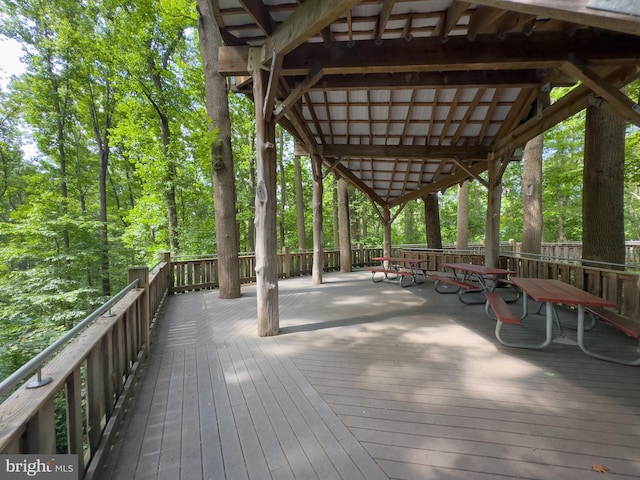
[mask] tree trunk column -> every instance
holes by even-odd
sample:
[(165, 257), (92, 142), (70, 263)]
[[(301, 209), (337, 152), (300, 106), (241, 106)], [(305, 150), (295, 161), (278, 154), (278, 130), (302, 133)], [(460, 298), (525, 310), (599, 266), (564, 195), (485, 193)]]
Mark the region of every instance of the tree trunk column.
[(312, 165), (313, 187), (312, 197), (313, 221), (313, 254), (312, 285), (318, 285), (322, 283), (324, 264), (323, 241), (323, 213), (322, 206), (323, 194), (322, 161), (320, 156), (313, 155), (311, 159)]
[(384, 229), (383, 236), (383, 256), (390, 257), (391, 255), (391, 222), (392, 224), (390, 208), (385, 207), (383, 211), (383, 225)]
[(500, 220), (502, 183), (499, 159), (489, 158), (488, 163), (488, 172), (489, 176), (488, 189), (488, 199), (486, 219), (485, 258), (485, 266), (492, 267), (498, 267), (499, 255), (500, 229)]
[(256, 113), (257, 153), (257, 185), (255, 206), (256, 240), (256, 263), (258, 336), (270, 336), (277, 335), (279, 330), (278, 266), (277, 249), (277, 230), (276, 226), (277, 212), (277, 196), (275, 136), (275, 122), (264, 120), (263, 109), (267, 80), (264, 72), (258, 69), (253, 72), (254, 88), (254, 100)]
[(342, 178), (338, 180), (338, 208), (339, 230), (340, 268), (340, 272), (352, 272), (351, 246), (350, 224), (349, 211), (349, 205), (348, 186), (346, 181)]

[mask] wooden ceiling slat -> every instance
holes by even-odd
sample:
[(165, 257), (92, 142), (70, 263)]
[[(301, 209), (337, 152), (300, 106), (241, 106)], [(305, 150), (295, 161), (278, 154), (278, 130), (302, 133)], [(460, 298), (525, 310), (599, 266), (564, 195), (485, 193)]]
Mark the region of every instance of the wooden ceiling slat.
[(455, 91), (454, 98), (449, 109), (440, 137), (439, 142), (441, 144), (443, 144), (448, 135), (448, 131), (457, 109), (459, 100), (462, 90), (459, 89)]
[(486, 91), (486, 88), (479, 88), (476, 93), (471, 103), (467, 108), (465, 114), (461, 120), (459, 127), (452, 139), (451, 145), (457, 145), (460, 138), (466, 127), (466, 126), (470, 124), (469, 120), (471, 116), (475, 111), (476, 107), (478, 106)]

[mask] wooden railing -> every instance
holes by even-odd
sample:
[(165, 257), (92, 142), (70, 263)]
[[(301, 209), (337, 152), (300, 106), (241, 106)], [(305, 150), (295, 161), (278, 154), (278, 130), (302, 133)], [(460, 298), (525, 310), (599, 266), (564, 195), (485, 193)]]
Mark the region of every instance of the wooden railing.
[(153, 320), (168, 289), (171, 266), (164, 260), (150, 272), (146, 266), (129, 269), (129, 285), (136, 286), (126, 290), (118, 301), (104, 313), (97, 312), (96, 319), (79, 333), (45, 364), (42, 371), (49, 382), (37, 388), (29, 388), (24, 384), (13, 391), (0, 406), (0, 454), (77, 454), (80, 475), (96, 468), (101, 452), (103, 435), (111, 429), (115, 415), (130, 392), (129, 387), (140, 361), (147, 354)]
[[(109, 433), (130, 392), (129, 386), (141, 360), (146, 356), (150, 343), (150, 332), (155, 317), (167, 292), (179, 292), (217, 287), (217, 260), (213, 258), (173, 260), (168, 256), (150, 271), (145, 267), (129, 269), (129, 282), (138, 281), (137, 286), (128, 291), (111, 309), (88, 326), (44, 366), (44, 373), (53, 381), (38, 388), (18, 387), (0, 406), (0, 453), (66, 453), (78, 455), (80, 471), (90, 478), (99, 466), (105, 443), (102, 439)], [(619, 306), (620, 313), (636, 320), (640, 317), (640, 291), (638, 287), (638, 274), (568, 263), (525, 258), (516, 254), (504, 254), (499, 257), (499, 266), (515, 271), (520, 276), (559, 279), (614, 302)], [(396, 256), (423, 258), (429, 271), (444, 271), (446, 263), (464, 262), (478, 264), (484, 264), (484, 255), (477, 252), (400, 250), (392, 253)], [(313, 260), (311, 252), (292, 253), (285, 250), (279, 257), (279, 276), (283, 278), (310, 274)], [(351, 261), (355, 268), (376, 264), (371, 258), (382, 255), (382, 248), (357, 248), (352, 251)], [(242, 283), (255, 283), (255, 257), (246, 255), (240, 258)], [(323, 268), (327, 271), (339, 270), (339, 251), (326, 251)], [(64, 418), (63, 427), (56, 428), (56, 418)]]
[[(172, 282), (169, 289), (171, 293), (177, 293), (218, 287), (217, 258), (211, 257), (192, 259), (183, 259), (178, 258), (171, 261), (171, 278)], [(309, 251), (301, 252), (291, 252), (287, 248), (283, 253), (278, 255), (278, 278), (287, 278), (300, 276), (311, 275), (313, 262), (313, 253)], [(376, 264), (371, 258), (382, 255), (382, 248), (370, 248), (360, 247), (352, 250), (352, 266), (361, 267)], [(244, 255), (239, 257), (240, 275), (240, 284), (250, 284), (256, 282), (255, 271), (255, 256), (249, 255)], [(324, 251), (324, 271), (340, 271), (340, 255), (338, 251)]]

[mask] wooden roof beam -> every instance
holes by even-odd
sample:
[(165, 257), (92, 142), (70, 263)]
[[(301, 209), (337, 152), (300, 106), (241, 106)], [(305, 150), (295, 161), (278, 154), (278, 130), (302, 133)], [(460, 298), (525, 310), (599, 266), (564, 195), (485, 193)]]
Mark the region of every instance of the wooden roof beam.
[(335, 20), (348, 12), (355, 6), (359, 4), (364, 0), (307, 0), (294, 11), (266, 40), (263, 45), (261, 58), (263, 64), (268, 64), (274, 54), (286, 55), (307, 40), (321, 31)]
[[(496, 142), (494, 149), (497, 155), (503, 150), (517, 148), (525, 145), (527, 141), (542, 133), (587, 107), (589, 103), (589, 96), (591, 89), (583, 83), (571, 91), (544, 110), (539, 118), (535, 116), (509, 133)], [(604, 79), (615, 87), (621, 87), (640, 77), (640, 71), (635, 67), (621, 67), (608, 74), (604, 75)]]
[(470, 6), (469, 2), (454, 0), (454, 1), (446, 12), (438, 25), (433, 35), (438, 36), (446, 38), (455, 27), (462, 16)]
[(640, 36), (640, 19), (634, 16), (593, 9), (588, 7), (589, 0), (474, 0), (475, 4), (519, 12), (542, 17), (549, 17), (553, 19), (604, 29)]
[(319, 152), (323, 157), (366, 158), (387, 158), (391, 159), (400, 158), (434, 159), (451, 158), (474, 159), (485, 159), (491, 150), (489, 147), (481, 146), (440, 146), (418, 145), (369, 145), (361, 144), (357, 145), (345, 144), (327, 144), (319, 146)]
[(276, 121), (277, 121), (289, 111), (293, 105), (294, 105), (310, 90), (312, 86), (320, 80), (325, 73), (319, 68), (309, 74), (306, 79), (295, 88), (291, 92), (277, 107), (273, 113)]
[(503, 41), (496, 35), (480, 35), (470, 44), (466, 37), (451, 37), (444, 43), (435, 37), (414, 38), (410, 43), (403, 39), (386, 40), (378, 46), (374, 41), (359, 41), (348, 44), (344, 42), (335, 42), (327, 47), (322, 43), (305, 43), (285, 57), (283, 65), (283, 75), (306, 75), (314, 65), (321, 64), (327, 75), (359, 75), (377, 73), (401, 73), (494, 70), (551, 69), (559, 67), (570, 58), (579, 58), (584, 61), (596, 61), (609, 64), (636, 63), (640, 57), (640, 38), (603, 32), (580, 31), (570, 36), (563, 33), (546, 33), (542, 35), (528, 35), (521, 33), (512, 33)]
[(376, 28), (375, 40), (379, 42), (382, 40), (382, 36), (385, 30), (388, 21), (391, 15), (396, 0), (383, 0), (382, 8), (380, 13), (378, 17)]
[(267, 36), (272, 34), (276, 27), (275, 22), (271, 16), (264, 3), (264, 2), (257, 0), (239, 0), (239, 2), (243, 7), (255, 21), (260, 28)]
[(412, 200), (420, 199), (431, 193), (445, 190), (451, 186), (462, 182), (472, 178), (487, 170), (488, 166), (488, 162), (484, 161), (485, 162), (479, 162), (469, 168), (469, 172), (473, 172), (473, 175), (462, 169), (458, 170), (455, 174), (442, 176), (438, 181), (433, 182), (394, 200), (390, 204), (391, 207)]
[(582, 67), (574, 62), (565, 62), (561, 68), (567, 74), (576, 76), (583, 84), (588, 86), (595, 94), (601, 97), (610, 104), (618, 115), (633, 124), (640, 126), (640, 106), (619, 90), (609, 84), (607, 81), (587, 67)]

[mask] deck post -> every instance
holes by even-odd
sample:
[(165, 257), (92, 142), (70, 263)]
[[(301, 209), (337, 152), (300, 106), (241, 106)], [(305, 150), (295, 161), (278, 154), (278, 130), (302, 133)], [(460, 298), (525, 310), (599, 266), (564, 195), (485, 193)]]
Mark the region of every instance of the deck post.
[(256, 121), (257, 185), (255, 203), (256, 244), (255, 248), (256, 264), (258, 336), (273, 336), (279, 334), (278, 264), (277, 247), (276, 213), (277, 209), (276, 153), (275, 144), (275, 121), (266, 119), (264, 107), (268, 81), (266, 73), (259, 67), (252, 71), (253, 81), (253, 87)]
[(290, 278), (292, 275), (292, 256), (288, 247), (284, 246), (286, 247), (282, 247), (283, 263), (283, 276), (286, 278)]
[(322, 160), (320, 156), (314, 154), (311, 158), (312, 167), (313, 185), (312, 201), (313, 215), (313, 252), (312, 285), (318, 285), (322, 283), (324, 264), (323, 241), (323, 212), (322, 207), (323, 189)]
[(141, 310), (140, 315), (142, 315), (142, 330), (140, 333), (142, 336), (142, 344), (144, 345), (145, 357), (148, 353), (149, 349), (151, 313), (150, 308), (149, 281), (149, 268), (146, 266), (137, 266), (128, 268), (128, 282), (131, 283), (137, 279), (139, 282), (137, 287), (144, 290), (141, 301)]
[(502, 192), (502, 175), (500, 158), (495, 158), (491, 155), (488, 160), (488, 174), (489, 178), (488, 185), (488, 198), (486, 218), (485, 259), (485, 266), (492, 267), (498, 267), (499, 257), (500, 227), (501, 196)]

